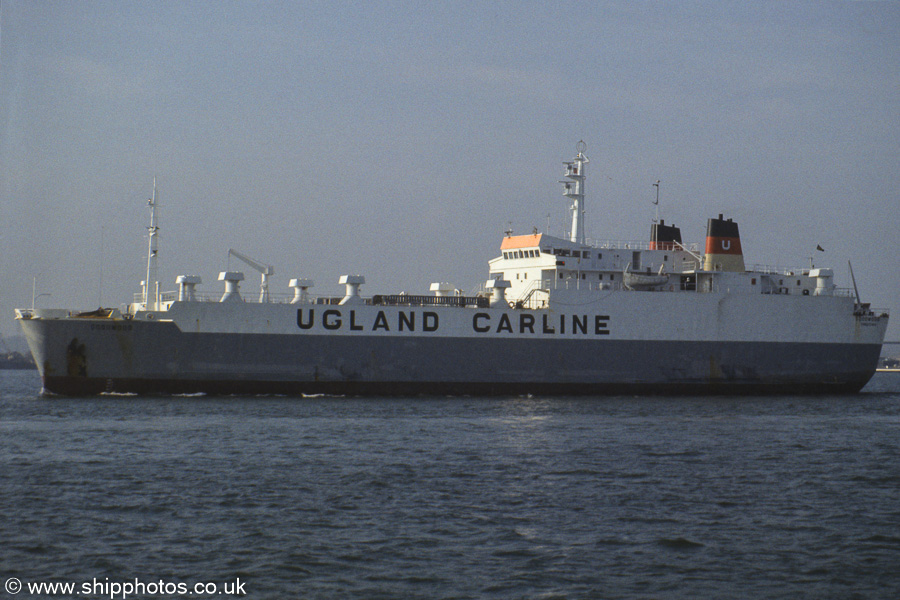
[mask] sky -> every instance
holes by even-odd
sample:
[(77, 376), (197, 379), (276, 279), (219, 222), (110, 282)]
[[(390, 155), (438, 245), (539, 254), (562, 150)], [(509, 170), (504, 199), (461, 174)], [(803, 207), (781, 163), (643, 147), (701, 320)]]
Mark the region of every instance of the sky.
[[(703, 241), (706, 220), (721, 213), (738, 221), (747, 264), (834, 267), (838, 286), (851, 287), (847, 263), (851, 260), (862, 300), (894, 311), (887, 338), (900, 341), (900, 3), (896, 2), (194, 2), (71, 2), (2, 0), (0, 18), (0, 335), (18, 335), (12, 309), (31, 305), (34, 291), (38, 307), (94, 308), (128, 303), (145, 277), (149, 196), (156, 176), (160, 206), (159, 272), (166, 290), (180, 273), (202, 275), (200, 291), (219, 292), (229, 247), (276, 268), (269, 289), (287, 294), (289, 278), (313, 278), (316, 294), (341, 294), (340, 275), (364, 274), (362, 293), (427, 293), (430, 283), (444, 281), (469, 291), (484, 283), (505, 230), (563, 235), (569, 205), (558, 182), (580, 139), (587, 144), (586, 231), (594, 239), (647, 240), (658, 179), (662, 218), (681, 227), (685, 241)], [(243, 293), (255, 294), (258, 276), (232, 259), (231, 268), (247, 272)]]

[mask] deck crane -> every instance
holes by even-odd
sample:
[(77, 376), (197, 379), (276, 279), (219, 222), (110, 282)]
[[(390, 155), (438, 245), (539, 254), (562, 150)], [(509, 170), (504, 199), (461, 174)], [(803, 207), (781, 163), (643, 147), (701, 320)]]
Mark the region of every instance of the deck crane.
[(269, 302), (268, 287), (268, 277), (274, 274), (274, 266), (263, 264), (248, 257), (233, 249), (229, 249), (228, 253), (229, 259), (232, 255), (242, 261), (257, 271), (261, 273), (261, 280), (259, 302), (264, 303)]

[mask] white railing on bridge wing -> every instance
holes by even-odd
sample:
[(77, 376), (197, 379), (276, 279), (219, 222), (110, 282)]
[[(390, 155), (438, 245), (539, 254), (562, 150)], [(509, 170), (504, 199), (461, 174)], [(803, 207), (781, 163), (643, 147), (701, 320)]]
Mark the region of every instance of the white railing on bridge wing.
[(776, 265), (753, 264), (746, 270), (758, 273), (772, 275), (795, 276), (808, 276), (810, 268), (800, 267), (788, 267)]
[(607, 250), (612, 249), (643, 250), (649, 250), (650, 242), (641, 240), (627, 241), (629, 240), (609, 240), (587, 239), (586, 244), (594, 248)]
[[(587, 239), (586, 244), (596, 249), (609, 250), (651, 250), (650, 246), (652, 242), (644, 240), (609, 240)], [(700, 253), (700, 244), (696, 243), (688, 244), (679, 244), (677, 245), (689, 252)], [(673, 242), (657, 242), (657, 244), (673, 244)]]

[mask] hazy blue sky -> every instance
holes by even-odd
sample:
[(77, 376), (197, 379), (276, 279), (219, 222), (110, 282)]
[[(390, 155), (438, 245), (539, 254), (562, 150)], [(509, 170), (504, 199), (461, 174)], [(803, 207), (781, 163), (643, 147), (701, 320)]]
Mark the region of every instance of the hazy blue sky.
[[(568, 204), (557, 183), (580, 138), (588, 144), (587, 236), (602, 239), (646, 239), (653, 214), (654, 181), (661, 179), (662, 217), (681, 226), (687, 241), (701, 241), (707, 218), (721, 212), (739, 221), (747, 262), (803, 267), (814, 254), (818, 266), (834, 266), (841, 286), (850, 286), (846, 261), (852, 259), (863, 300), (895, 311), (888, 337), (900, 339), (900, 5), (896, 2), (333, 2), (48, 2), (4, 0), (0, 6), (0, 107), (3, 119), (0, 159), (0, 333), (14, 335), (13, 307), (30, 305), (34, 276), (41, 306), (118, 306), (138, 291), (145, 267), (147, 208), (154, 174), (162, 201), (160, 276), (169, 283), (179, 274), (200, 274), (206, 291), (218, 291), (229, 246), (276, 267), (273, 291), (286, 292), (289, 277), (312, 277), (318, 293), (338, 293), (338, 276), (358, 272), (368, 279), (362, 293), (425, 292), (432, 281), (448, 281), (468, 291), (484, 281), (505, 229), (526, 233), (535, 226), (560, 236)], [(257, 277), (247, 268), (246, 293), (256, 292)]]

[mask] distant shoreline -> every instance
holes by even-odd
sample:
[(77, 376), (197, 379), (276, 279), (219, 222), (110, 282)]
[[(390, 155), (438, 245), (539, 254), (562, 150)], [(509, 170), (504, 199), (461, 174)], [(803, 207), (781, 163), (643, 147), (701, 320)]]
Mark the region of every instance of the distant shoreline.
[(30, 353), (26, 356), (18, 352), (12, 352), (4, 354), (0, 354), (0, 370), (12, 370), (16, 369), (23, 370), (33, 370), (37, 368), (33, 358)]

